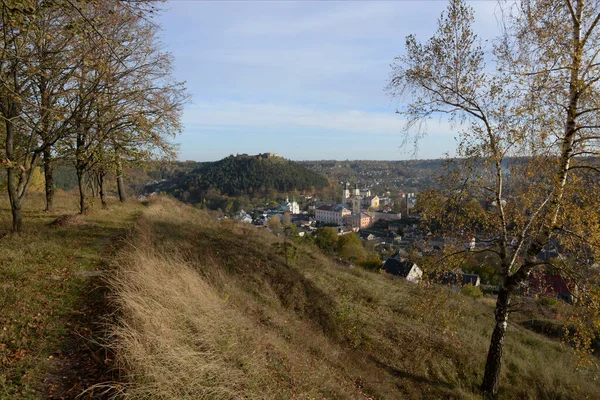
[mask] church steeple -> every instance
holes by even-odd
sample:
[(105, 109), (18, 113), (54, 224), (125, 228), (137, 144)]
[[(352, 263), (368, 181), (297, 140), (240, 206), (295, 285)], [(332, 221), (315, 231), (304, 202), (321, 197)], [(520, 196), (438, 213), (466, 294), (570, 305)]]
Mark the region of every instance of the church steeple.
[(348, 182), (346, 182), (345, 185), (344, 190), (343, 188), (342, 199), (343, 203), (347, 203), (350, 197), (350, 192), (348, 188)]
[(361, 206), (362, 198), (360, 195), (357, 195), (353, 197), (352, 202), (353, 209), (352, 213), (355, 214), (360, 214), (361, 210)]

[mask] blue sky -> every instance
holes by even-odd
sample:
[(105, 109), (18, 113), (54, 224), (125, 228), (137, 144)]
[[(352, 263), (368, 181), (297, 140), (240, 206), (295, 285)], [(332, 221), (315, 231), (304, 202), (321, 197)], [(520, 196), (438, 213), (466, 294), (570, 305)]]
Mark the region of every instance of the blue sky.
[[(454, 129), (444, 121), (432, 121), (427, 125), (428, 137), (422, 141), (415, 156), (412, 147), (401, 148), (403, 120), (393, 112), (399, 104), (384, 91), (393, 58), (403, 52), (405, 37), (413, 32), (423, 42), (434, 33), (438, 17), (448, 4), (444, 1), (261, 1), (209, 1), (175, 0), (167, 3), (158, 21), (162, 28), (163, 45), (175, 58), (175, 79), (186, 81), (193, 101), (186, 106), (183, 118), (184, 132), (176, 140), (181, 146), (179, 159), (184, 160), (213, 161), (231, 154), (273, 152), (294, 160), (337, 159), (365, 159), (396, 160), (412, 158), (437, 158), (456, 149)], [(470, 2), (476, 13), (476, 30), (483, 39), (493, 36), (497, 29), (495, 1)]]

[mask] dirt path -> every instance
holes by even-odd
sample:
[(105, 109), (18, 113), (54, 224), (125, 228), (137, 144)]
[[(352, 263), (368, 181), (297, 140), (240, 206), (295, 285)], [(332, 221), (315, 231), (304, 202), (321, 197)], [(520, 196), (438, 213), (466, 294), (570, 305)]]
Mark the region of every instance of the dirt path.
[(43, 383), (44, 387), (42, 398), (51, 400), (66, 399), (102, 399), (107, 398), (111, 390), (109, 386), (115, 385), (118, 380), (118, 372), (114, 368), (112, 355), (101, 344), (104, 339), (103, 322), (107, 320), (111, 311), (107, 296), (108, 292), (103, 280), (106, 273), (110, 273), (109, 262), (121, 245), (125, 233), (112, 237), (107, 237), (102, 241), (101, 270), (80, 271), (77, 275), (87, 278), (87, 285), (72, 312), (67, 323), (69, 328), (61, 349), (55, 352), (50, 356), (54, 361), (54, 367), (46, 376)]
[[(95, 384), (115, 380), (110, 355), (96, 341), (102, 336), (101, 328), (98, 323), (106, 314), (105, 290), (100, 286), (99, 277), (92, 277), (90, 281), (90, 293), (88, 298), (82, 299), (81, 307), (75, 312), (69, 323), (70, 330), (66, 336), (62, 348), (50, 356), (54, 359), (54, 369), (45, 377), (45, 391), (42, 398), (51, 399), (73, 399)], [(97, 391), (91, 391), (80, 398), (103, 398)]]

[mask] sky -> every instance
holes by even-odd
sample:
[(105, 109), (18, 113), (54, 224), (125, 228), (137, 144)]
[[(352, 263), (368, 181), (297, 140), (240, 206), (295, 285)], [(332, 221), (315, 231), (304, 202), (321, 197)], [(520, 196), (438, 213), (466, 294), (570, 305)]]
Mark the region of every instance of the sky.
[[(403, 54), (405, 37), (411, 33), (424, 42), (435, 32), (438, 18), (447, 5), (446, 1), (214, 1), (170, 0), (156, 21), (162, 26), (163, 47), (174, 56), (174, 78), (185, 82), (192, 99), (183, 113), (183, 133), (175, 139), (180, 145), (179, 160), (214, 161), (232, 154), (273, 152), (291, 160), (350, 159), (392, 160), (437, 158), (456, 153), (455, 127), (443, 120), (432, 120), (427, 125), (427, 137), (421, 140), (417, 150), (411, 145), (402, 147), (404, 120), (395, 112), (407, 99), (392, 99), (385, 90), (394, 57)], [(484, 41), (498, 33), (496, 1), (474, 1), (469, 3), (475, 10), (475, 30)]]

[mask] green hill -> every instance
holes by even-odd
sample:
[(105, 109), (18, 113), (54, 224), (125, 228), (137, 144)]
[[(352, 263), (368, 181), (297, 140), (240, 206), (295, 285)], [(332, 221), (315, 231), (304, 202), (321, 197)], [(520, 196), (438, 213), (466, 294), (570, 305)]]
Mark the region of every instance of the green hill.
[(196, 197), (211, 190), (218, 190), (222, 195), (233, 196), (263, 192), (270, 190), (275, 190), (279, 192), (283, 192), (308, 190), (312, 188), (320, 189), (328, 185), (327, 178), (297, 163), (283, 158), (264, 155), (251, 156), (245, 155), (227, 157), (217, 162), (203, 163), (196, 169), (168, 183), (162, 185), (167, 187), (171, 186), (181, 191), (187, 191), (192, 194), (192, 200)]
[[(441, 287), (418, 286), (365, 270), (338, 265), (310, 245), (294, 243), (284, 253), (282, 238), (248, 225), (216, 220), (211, 214), (165, 198), (158, 198), (143, 212), (115, 264), (116, 270), (109, 284), (118, 318), (111, 328), (112, 350), (121, 372), (127, 398), (287, 399), (292, 398), (361, 399), (482, 398), (478, 391), (493, 323), (493, 298), (473, 299)], [(594, 398), (600, 390), (595, 368), (576, 371), (577, 356), (569, 346), (537, 334), (515, 323), (516, 316), (509, 327), (499, 398), (573, 399)]]

